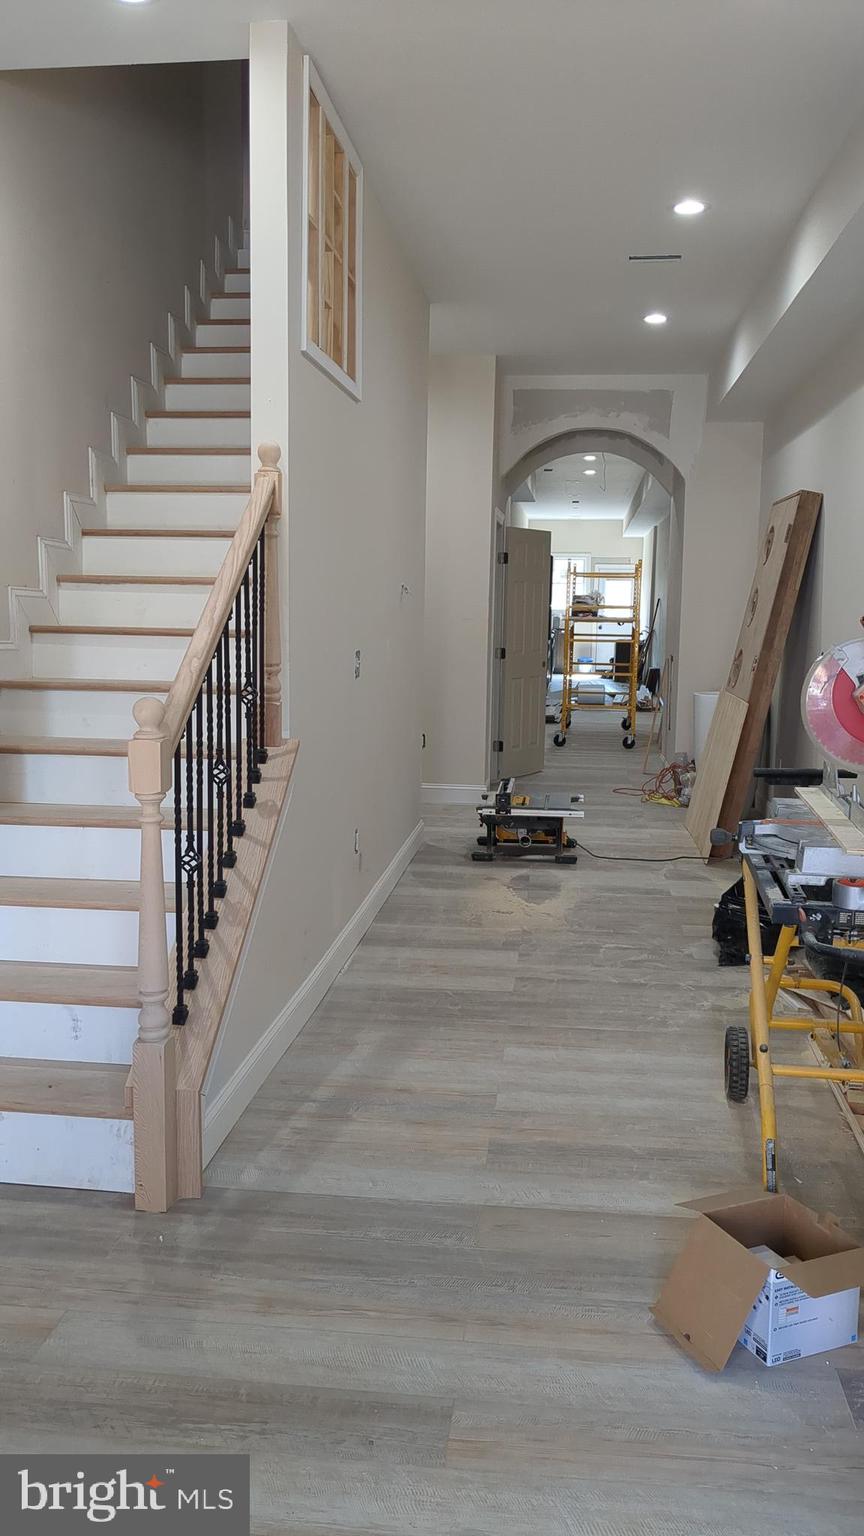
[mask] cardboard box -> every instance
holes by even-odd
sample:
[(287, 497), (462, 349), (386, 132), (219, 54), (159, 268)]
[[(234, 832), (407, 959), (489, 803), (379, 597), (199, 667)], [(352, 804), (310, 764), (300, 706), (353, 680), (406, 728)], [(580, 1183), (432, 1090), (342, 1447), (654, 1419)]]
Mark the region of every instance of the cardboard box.
[[(760, 1189), (733, 1192), (683, 1204), (699, 1214), (652, 1311), (656, 1319), (699, 1364), (711, 1371), (723, 1370), (738, 1339), (755, 1352), (756, 1337), (765, 1341), (766, 1363), (772, 1364), (852, 1342), (857, 1335), (857, 1292), (864, 1279), (864, 1251), (829, 1215), (819, 1216), (786, 1194), (768, 1194)], [(783, 1313), (780, 1309), (798, 1304), (799, 1312)], [(752, 1250), (764, 1247), (771, 1251), (769, 1257)], [(779, 1257), (783, 1268), (778, 1271), (773, 1261)]]

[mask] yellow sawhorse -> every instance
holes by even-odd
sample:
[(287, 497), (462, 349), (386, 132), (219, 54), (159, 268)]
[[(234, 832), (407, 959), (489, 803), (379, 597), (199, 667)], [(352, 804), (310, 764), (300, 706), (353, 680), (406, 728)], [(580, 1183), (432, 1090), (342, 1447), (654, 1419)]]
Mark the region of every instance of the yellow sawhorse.
[(787, 974), (785, 969), (797, 932), (797, 925), (783, 926), (773, 957), (766, 963), (761, 944), (758, 887), (746, 859), (743, 868), (750, 975), (750, 1029), (731, 1025), (726, 1038), (726, 1091), (729, 1098), (739, 1102), (747, 1097), (750, 1065), (756, 1068), (760, 1107), (763, 1187), (772, 1192), (777, 1191), (777, 1129), (774, 1082), (776, 1078), (787, 1078), (832, 1081), (864, 1086), (864, 1068), (789, 1066), (772, 1062), (770, 1035), (771, 1030), (812, 1032), (817, 1022), (813, 1018), (776, 1016), (774, 1010), (780, 988), (827, 994), (847, 1002), (850, 1018), (842, 1022), (841, 1034), (864, 1037), (864, 1015), (856, 992), (839, 982), (808, 976)]

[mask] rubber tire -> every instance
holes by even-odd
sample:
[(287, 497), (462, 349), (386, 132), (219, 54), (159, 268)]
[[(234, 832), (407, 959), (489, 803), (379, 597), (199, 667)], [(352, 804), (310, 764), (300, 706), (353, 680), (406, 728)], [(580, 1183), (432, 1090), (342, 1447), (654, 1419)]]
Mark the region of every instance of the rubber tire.
[(553, 739), (554, 746), (563, 746), (566, 742), (566, 736), (559, 731), (554, 734)]
[(622, 745), (626, 750), (630, 750), (634, 748), (636, 744), (636, 740), (634, 736), (628, 735), (623, 738)]
[(729, 1025), (725, 1031), (724, 1052), (724, 1079), (726, 1096), (730, 1101), (739, 1103), (747, 1100), (749, 1088), (750, 1058), (750, 1040), (747, 1028), (741, 1025)]

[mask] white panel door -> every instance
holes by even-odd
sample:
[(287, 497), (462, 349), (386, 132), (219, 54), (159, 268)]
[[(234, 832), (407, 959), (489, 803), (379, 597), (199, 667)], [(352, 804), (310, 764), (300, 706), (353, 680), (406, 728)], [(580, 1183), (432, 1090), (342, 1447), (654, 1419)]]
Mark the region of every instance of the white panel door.
[(551, 533), (512, 527), (507, 532), (507, 563), (505, 569), (504, 621), (504, 656), (502, 664), (502, 687), (500, 776), (521, 776), (541, 771), (544, 765), (546, 692), (551, 566)]

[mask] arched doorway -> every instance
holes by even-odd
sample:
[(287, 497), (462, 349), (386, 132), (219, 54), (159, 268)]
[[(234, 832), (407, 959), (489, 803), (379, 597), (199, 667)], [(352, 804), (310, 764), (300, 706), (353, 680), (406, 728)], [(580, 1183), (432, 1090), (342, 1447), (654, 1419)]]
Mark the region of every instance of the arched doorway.
[[(645, 573), (650, 584), (650, 612), (654, 607), (659, 584), (662, 588), (662, 630), (657, 656), (658, 668), (665, 663), (666, 679), (661, 739), (663, 751), (674, 741), (677, 698), (677, 660), (680, 637), (685, 481), (674, 462), (657, 447), (629, 431), (591, 427), (576, 427), (554, 434), (525, 452), (504, 474), (500, 486), (505, 525), (512, 524), (514, 500), (521, 488), (557, 462), (590, 454), (624, 460), (644, 471), (640, 485), (660, 488), (667, 499), (660, 497), (666, 510), (651, 523), (652, 506), (631, 505), (629, 516), (635, 534), (641, 514), (645, 531), (654, 530), (651, 539), (652, 568)], [(498, 777), (501, 756), (496, 756), (496, 744), (500, 741), (503, 692), (501, 659), (504, 616), (504, 582), (498, 581), (494, 595), (490, 653), (491, 675), (492, 737), (491, 779)], [(661, 538), (657, 528), (666, 515)]]

